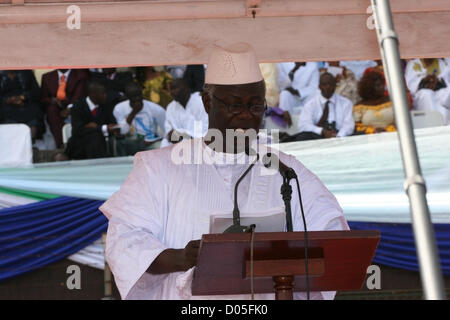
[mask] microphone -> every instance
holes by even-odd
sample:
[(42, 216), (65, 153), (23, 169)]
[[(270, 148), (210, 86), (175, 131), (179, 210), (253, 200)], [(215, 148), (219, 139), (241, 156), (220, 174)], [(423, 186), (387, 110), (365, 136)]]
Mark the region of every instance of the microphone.
[(250, 148), (246, 148), (245, 153), (249, 156), (256, 155), (256, 159), (249, 167), (241, 176), (236, 183), (234, 190), (234, 198), (233, 221), (233, 225), (226, 229), (223, 233), (245, 233), (251, 231), (248, 226), (240, 226), (240, 212), (238, 207), (238, 203), (237, 196), (238, 187), (240, 183), (250, 171), (259, 159), (259, 155), (254, 150)]

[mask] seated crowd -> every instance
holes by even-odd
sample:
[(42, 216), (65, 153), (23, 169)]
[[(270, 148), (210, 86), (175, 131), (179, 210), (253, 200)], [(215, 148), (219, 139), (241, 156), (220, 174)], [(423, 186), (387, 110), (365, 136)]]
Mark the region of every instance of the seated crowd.
[[(162, 147), (186, 138), (204, 136), (208, 127), (208, 117), (204, 109), (201, 96), (206, 66), (200, 65), (149, 67), (130, 68), (126, 71), (119, 71), (115, 68), (95, 69), (59, 69), (43, 74), (40, 87), (32, 70), (0, 71), (0, 124), (22, 123), (29, 126), (33, 143), (42, 138), (46, 130), (50, 131), (57, 149), (61, 151), (56, 159), (87, 159), (133, 155), (137, 152)], [(271, 118), (282, 132), (290, 128), (294, 134), (280, 133), (280, 142), (296, 141), (395, 131), (394, 111), (388, 92), (383, 68), (380, 61), (321, 62), (263, 63), (260, 67), (266, 83), (267, 119)], [(450, 124), (450, 59), (414, 59), (404, 63), (405, 79), (411, 110), (434, 110), (442, 114), (443, 124)], [(63, 140), (63, 126), (69, 122), (72, 128), (71, 136), (66, 144)], [(200, 128), (195, 128), (194, 123), (201, 124)]]

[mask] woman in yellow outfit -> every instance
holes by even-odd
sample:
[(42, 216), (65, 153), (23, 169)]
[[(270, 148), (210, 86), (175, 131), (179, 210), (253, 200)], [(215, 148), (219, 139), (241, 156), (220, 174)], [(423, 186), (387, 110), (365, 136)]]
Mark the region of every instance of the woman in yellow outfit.
[(136, 75), (137, 79), (141, 85), (143, 89), (143, 98), (158, 104), (165, 109), (172, 100), (170, 93), (170, 83), (172, 79), (171, 75), (165, 71), (156, 71), (153, 67), (141, 67), (137, 68)]
[(385, 95), (385, 88), (383, 75), (375, 71), (367, 72), (360, 81), (358, 87), (359, 94), (362, 100), (353, 107), (353, 114), (355, 122), (355, 134), (369, 134), (381, 132), (396, 132), (393, 106), (388, 96)]

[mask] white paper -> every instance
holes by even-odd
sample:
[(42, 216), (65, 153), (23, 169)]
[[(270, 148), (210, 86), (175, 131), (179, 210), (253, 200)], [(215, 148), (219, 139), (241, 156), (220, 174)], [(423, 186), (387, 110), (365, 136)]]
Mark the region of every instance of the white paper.
[[(283, 208), (276, 208), (278, 209), (271, 210), (261, 213), (240, 213), (240, 224), (243, 226), (249, 226), (252, 224), (256, 224), (255, 232), (281, 232), (285, 231), (286, 219), (286, 215)], [(232, 214), (219, 214), (215, 215), (210, 215), (210, 233), (222, 233), (229, 227), (233, 224), (233, 218)]]

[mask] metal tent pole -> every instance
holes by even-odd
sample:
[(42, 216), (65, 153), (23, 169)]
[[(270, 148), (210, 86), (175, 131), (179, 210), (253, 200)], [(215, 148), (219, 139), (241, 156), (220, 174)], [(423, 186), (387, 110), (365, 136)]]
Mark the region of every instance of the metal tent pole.
[(413, 228), (419, 263), (422, 286), (424, 291), (425, 299), (432, 300), (445, 299), (442, 274), (439, 261), (434, 231), (429, 212), (426, 196), (426, 187), (420, 168), (408, 104), (403, 73), (401, 67), (397, 36), (394, 29), (389, 0), (371, 0), (384, 69), (389, 88), (390, 96), (393, 103), (396, 123), (402, 156), (404, 170), (406, 178), (404, 187), (409, 199)]

